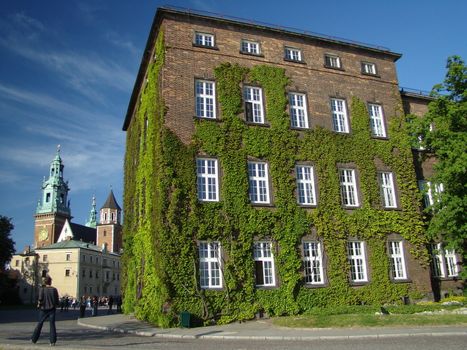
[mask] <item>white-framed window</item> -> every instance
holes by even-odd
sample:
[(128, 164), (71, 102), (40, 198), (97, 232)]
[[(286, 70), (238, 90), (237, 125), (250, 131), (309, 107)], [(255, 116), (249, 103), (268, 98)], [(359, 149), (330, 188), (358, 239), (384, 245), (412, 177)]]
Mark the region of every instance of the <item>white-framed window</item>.
[(242, 40), (241, 43), (241, 51), (242, 53), (246, 53), (258, 55), (260, 54), (260, 46), (258, 42), (254, 41), (246, 40)]
[(249, 161), (248, 164), (249, 188), (249, 198), (252, 203), (270, 203), (269, 194), (268, 164), (264, 162), (257, 162)]
[(359, 202), (357, 188), (355, 169), (339, 169), (340, 182), (341, 196), (342, 204), (347, 207), (355, 207), (359, 206)]
[(216, 100), (215, 91), (215, 84), (213, 81), (199, 80), (195, 80), (196, 105), (196, 113), (197, 117), (204, 118), (215, 119), (216, 117), (215, 98)]
[(366, 62), (362, 62), (361, 65), (362, 69), (362, 73), (372, 75), (376, 75), (376, 66), (374, 63)]
[(430, 248), (432, 257), (432, 271), (434, 277), (443, 278), (450, 278), (457, 277), (459, 274), (457, 255), (456, 255), (454, 250), (448, 250), (444, 249), (441, 243), (430, 244)]
[(199, 252), (199, 267), (200, 283), (200, 287), (205, 289), (218, 288), (222, 288), (222, 278), (221, 263), (220, 246), (220, 242), (215, 241), (213, 242), (199, 242), (198, 250)]
[(350, 277), (352, 282), (367, 282), (368, 280), (366, 264), (365, 249), (364, 242), (360, 241), (347, 241), (347, 247), (348, 259), (350, 267)]
[(327, 54), (325, 56), (325, 66), (331, 68), (341, 68), (341, 62), (339, 56), (335, 55)]
[(289, 94), (289, 102), (291, 121), (291, 126), (295, 128), (308, 128), (308, 118), (307, 111), (306, 96), (303, 94), (291, 92)]
[(246, 86), (245, 85), (244, 89), (245, 113), (247, 121), (255, 123), (264, 124), (264, 117), (263, 104), (262, 89), (258, 87)]
[(435, 204), (435, 201), (438, 202), (440, 201), (440, 196), (443, 191), (444, 191), (444, 187), (443, 184), (434, 184), (430, 181), (423, 180), (419, 180), (418, 182), (420, 191), (422, 192), (425, 207), (427, 208)]
[(385, 129), (383, 113), (381, 105), (375, 104), (368, 104), (370, 119), (370, 124), (372, 136), (379, 137), (386, 137), (386, 131)]
[(323, 258), (322, 255), (321, 243), (318, 241), (303, 241), (303, 252), (304, 266), (305, 282), (306, 284), (315, 285), (320, 285), (324, 284)]
[(195, 44), (200, 46), (213, 47), (214, 47), (214, 35), (205, 33), (197, 32), (195, 34)]
[(262, 242), (255, 242), (254, 245), (255, 276), (257, 286), (275, 286), (275, 274), (274, 259), (272, 251), (272, 243), (270, 242), (260, 241)]
[(302, 60), (302, 53), (300, 49), (289, 47), (285, 47), (285, 58), (289, 60), (301, 62)]
[(349, 133), (349, 128), (346, 104), (345, 100), (341, 99), (331, 98), (330, 102), (331, 104), (333, 128), (334, 131), (342, 133)]
[(393, 174), (392, 172), (380, 172), (378, 173), (383, 203), (384, 208), (396, 208), (397, 206), (394, 181)]
[(389, 241), (389, 255), (391, 267), (391, 277), (395, 280), (403, 280), (407, 279), (407, 275), (404, 254), (403, 245), (403, 241)]
[(302, 205), (317, 205), (314, 179), (314, 170), (313, 166), (309, 165), (296, 165), (297, 198), (298, 203)]
[(197, 182), (198, 198), (201, 201), (219, 201), (218, 175), (218, 164), (217, 159), (209, 158), (197, 158), (196, 162)]

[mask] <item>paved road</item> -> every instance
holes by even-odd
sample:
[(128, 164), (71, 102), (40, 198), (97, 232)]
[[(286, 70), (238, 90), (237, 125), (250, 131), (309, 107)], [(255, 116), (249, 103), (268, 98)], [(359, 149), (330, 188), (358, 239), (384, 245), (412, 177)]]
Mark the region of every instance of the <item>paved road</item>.
[[(264, 350), (283, 349), (352, 350), (397, 349), (412, 350), (467, 349), (467, 336), (449, 336), (445, 335), (430, 337), (422, 336), (398, 337), (382, 339), (364, 339), (296, 341), (236, 340), (188, 339), (163, 339), (155, 337), (143, 337), (130, 334), (114, 333), (79, 326), (76, 321), (79, 312), (70, 310), (69, 312), (57, 312), (58, 348), (91, 350), (98, 349), (161, 349), (176, 350), (180, 349), (207, 350), (217, 350), (221, 349), (234, 350), (253, 349)], [(32, 349), (49, 348), (48, 341), (48, 325), (44, 324), (43, 333), (37, 344), (30, 344), (29, 340), (37, 318), (36, 310), (20, 310), (16, 311), (0, 311), (0, 349)]]

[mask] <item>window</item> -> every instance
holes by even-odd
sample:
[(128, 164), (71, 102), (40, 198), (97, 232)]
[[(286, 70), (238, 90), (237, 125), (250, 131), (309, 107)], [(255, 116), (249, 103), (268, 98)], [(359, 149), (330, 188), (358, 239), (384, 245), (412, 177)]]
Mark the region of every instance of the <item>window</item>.
[(30, 265), (30, 261), (29, 258), (26, 258), (25, 261), (25, 265), (28, 266)]
[(340, 176), (340, 180), (341, 196), (342, 204), (347, 207), (355, 207), (359, 206), (357, 191), (356, 178), (354, 169), (339, 169)]
[(312, 285), (320, 285), (324, 283), (323, 270), (323, 261), (320, 242), (316, 241), (303, 241), (304, 266), (305, 278), (305, 283)]
[(15, 260), (15, 265), (17, 268), (20, 264), (20, 261), (19, 260)]
[(199, 263), (200, 285), (201, 288), (209, 289), (210, 288), (222, 288), (221, 262), (220, 257), (220, 242), (200, 242), (198, 247), (199, 251)]
[(269, 197), (268, 172), (268, 168), (267, 163), (259, 162), (248, 162), (249, 188), (249, 198), (252, 203), (270, 203)]
[(214, 47), (214, 36), (215, 35), (197, 32), (195, 34), (195, 45), (210, 47)]
[(341, 68), (341, 64), (340, 59), (338, 56), (334, 55), (330, 55), (326, 54), (325, 57), (325, 66), (329, 68), (334, 68), (339, 69)]
[(352, 282), (368, 282), (366, 267), (364, 246), (364, 242), (358, 241), (352, 241), (347, 243), (347, 247), (348, 259), (350, 267), (351, 279)]
[(50, 195), (50, 193), (46, 193), (46, 201), (47, 203), (50, 202), (51, 193)]
[(65, 276), (68, 277), (70, 276), (70, 269), (66, 269), (65, 272)]
[(263, 100), (262, 97), (262, 89), (257, 87), (245, 86), (244, 89), (244, 94), (245, 108), (246, 120), (249, 122), (264, 124)]
[(391, 268), (391, 277), (395, 280), (403, 280), (407, 279), (407, 274), (406, 270), (404, 254), (403, 249), (403, 241), (389, 241), (389, 253)]
[(295, 128), (308, 128), (308, 118), (307, 113), (306, 98), (304, 94), (294, 93), (289, 93), (289, 101), (291, 121), (291, 126)]
[(218, 192), (218, 167), (216, 159), (202, 158), (197, 158), (196, 162), (197, 176), (197, 181), (198, 199), (201, 201), (219, 201)]
[(47, 270), (42, 270), (41, 277), (43, 278), (47, 277)]
[(259, 55), (260, 53), (260, 48), (259, 43), (254, 41), (242, 40), (241, 43), (241, 52), (250, 54)]
[(297, 165), (296, 168), (296, 175), (298, 198), (298, 203), (302, 205), (316, 205), (316, 197), (314, 185), (314, 171), (313, 166)]
[(302, 60), (302, 54), (300, 49), (293, 48), (289, 47), (285, 47), (285, 59), (293, 61), (301, 62)]
[(92, 275), (92, 270), (89, 270), (89, 278), (93, 278), (92, 277), (93, 273)]
[(275, 286), (275, 276), (273, 255), (272, 250), (272, 246), (271, 242), (255, 242), (254, 245), (255, 276), (257, 286)]
[(376, 65), (373, 63), (366, 62), (362, 62), (361, 65), (363, 75), (364, 74), (372, 75), (376, 75)]
[(103, 231), (103, 236), (106, 237), (106, 230)]
[(70, 261), (71, 259), (71, 253), (66, 253), (66, 261)]
[(419, 183), (419, 188), (423, 194), (423, 196), (425, 208), (427, 208), (435, 204), (435, 201), (438, 202), (440, 201), (440, 196), (443, 191), (444, 191), (444, 187), (443, 184), (434, 184), (429, 181), (421, 180), (417, 183)]
[(82, 277), (84, 278), (86, 275), (86, 271), (84, 268), (82, 271)]
[(345, 100), (341, 99), (336, 99), (332, 98), (331, 101), (332, 118), (333, 126), (333, 130), (337, 132), (345, 133), (349, 133), (348, 120)]
[(369, 104), (370, 124), (372, 136), (379, 137), (386, 137), (386, 133), (384, 123), (382, 109), (381, 105), (375, 104)]
[(458, 277), (459, 272), (458, 269), (458, 264), (457, 257), (454, 250), (448, 250), (444, 249), (441, 243), (431, 244), (430, 247), (432, 258), (432, 271), (434, 277), (443, 278), (449, 278)]
[(43, 255), (42, 257), (42, 261), (45, 262), (47, 262), (48, 258), (48, 256), (47, 255)]
[(200, 80), (196, 80), (195, 84), (196, 100), (196, 113), (197, 117), (203, 118), (216, 119), (215, 106), (215, 83), (211, 81)]
[(395, 189), (393, 177), (393, 172), (380, 172), (378, 175), (381, 188), (381, 192), (383, 201), (383, 206), (386, 208), (396, 208), (397, 206), (395, 193)]

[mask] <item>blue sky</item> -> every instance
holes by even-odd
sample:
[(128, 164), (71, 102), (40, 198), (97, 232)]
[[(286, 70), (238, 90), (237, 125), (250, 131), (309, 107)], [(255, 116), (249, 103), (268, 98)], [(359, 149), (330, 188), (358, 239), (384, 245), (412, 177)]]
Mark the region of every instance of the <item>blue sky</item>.
[(98, 209), (104, 203), (111, 185), (120, 204), (123, 196), (123, 165), (125, 134), (121, 129), (142, 54), (156, 8), (163, 5), (177, 6), (285, 26), (386, 47), (403, 55), (397, 64), (400, 86), (428, 90), (444, 79), (446, 58), (456, 53), (467, 60), (467, 27), (465, 23), (467, 0), (412, 0), (294, 1), (195, 0), (187, 1), (59, 0), (6, 0), (0, 2), (0, 215), (12, 217), (15, 228), (12, 234), (18, 251), (33, 242), (34, 212), (39, 198), (42, 179), (47, 173), (59, 143), (64, 166), (64, 178), (69, 181), (73, 221), (83, 224), (89, 213), (92, 195), (96, 194)]

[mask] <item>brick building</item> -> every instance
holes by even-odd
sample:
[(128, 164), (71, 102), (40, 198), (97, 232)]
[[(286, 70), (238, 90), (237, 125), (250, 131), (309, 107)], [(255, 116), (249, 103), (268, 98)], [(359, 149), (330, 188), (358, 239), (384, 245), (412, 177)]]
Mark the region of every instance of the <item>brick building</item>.
[(262, 314), (294, 314), (316, 306), (400, 302), (431, 295), (430, 277), (411, 150), (404, 126), (404, 112), (394, 63), (402, 56), (384, 48), (257, 23), (172, 8), (159, 8), (155, 16), (123, 126), (127, 134), (125, 174), (125, 310), (163, 326), (173, 322), (175, 313), (186, 310), (204, 320), (212, 319), (226, 322)]

